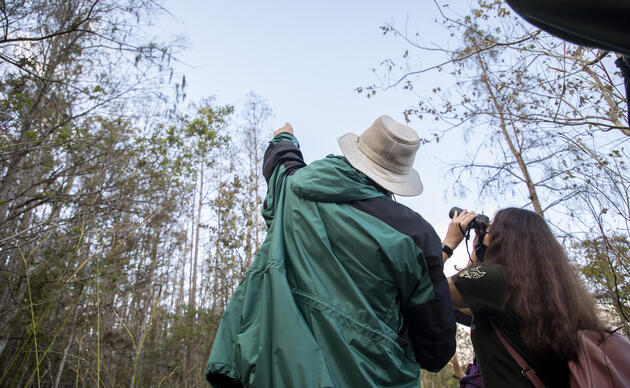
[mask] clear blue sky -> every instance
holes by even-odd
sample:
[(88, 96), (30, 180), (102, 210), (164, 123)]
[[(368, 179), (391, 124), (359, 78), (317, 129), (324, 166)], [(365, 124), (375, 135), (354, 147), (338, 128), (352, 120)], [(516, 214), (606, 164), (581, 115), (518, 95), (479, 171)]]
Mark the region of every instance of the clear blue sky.
[[(346, 132), (360, 133), (382, 114), (387, 114), (403, 122), (402, 110), (416, 102), (414, 96), (399, 89), (380, 93), (369, 99), (355, 92), (354, 88), (378, 82), (372, 70), (382, 61), (389, 58), (399, 59), (406, 47), (401, 39), (383, 35), (379, 27), (388, 22), (412, 34), (419, 32), (426, 42), (446, 43), (448, 35), (432, 21), (440, 14), (432, 1), (289, 1), (285, 0), (264, 2), (248, 0), (202, 1), (167, 0), (164, 5), (175, 17), (156, 26), (166, 33), (184, 34), (188, 39), (189, 47), (178, 58), (192, 67), (180, 66), (179, 71), (186, 74), (188, 100), (197, 101), (213, 95), (219, 104), (238, 104), (250, 90), (267, 99), (275, 114), (274, 129), (289, 121), (293, 126), (308, 162), (332, 153), (340, 153), (335, 139)], [(398, 198), (431, 222), (442, 238), (448, 225), (447, 212), (453, 203), (447, 203), (444, 198), (448, 183), (444, 178), (446, 167), (443, 161), (457, 156), (457, 138), (421, 147), (415, 165), (425, 185), (425, 193), (415, 198)], [(410, 124), (423, 136), (429, 137), (435, 123), (417, 121)], [(422, 81), (416, 83), (416, 94), (430, 93), (437, 75), (428, 73), (425, 91)], [(414, 58), (415, 64), (435, 64), (438, 58)], [(456, 204), (467, 208), (475, 204), (473, 200), (461, 200)], [(463, 246), (456, 255), (465, 254)]]

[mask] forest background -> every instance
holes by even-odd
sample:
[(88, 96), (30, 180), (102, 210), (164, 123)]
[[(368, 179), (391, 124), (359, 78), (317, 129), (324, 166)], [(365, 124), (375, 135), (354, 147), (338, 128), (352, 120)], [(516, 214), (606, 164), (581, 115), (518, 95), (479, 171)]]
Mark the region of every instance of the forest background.
[[(610, 324), (629, 334), (630, 197), (627, 106), (615, 54), (574, 46), (543, 33), (521, 20), (501, 1), (474, 1), (454, 7), (447, 2), (389, 5), (376, 2), (306, 5), (279, 2), (264, 7), (251, 1), (238, 8), (219, 3), (177, 5), (146, 0), (0, 0), (0, 387), (130, 386), (205, 386), (203, 370), (221, 314), (267, 232), (259, 212), (266, 186), (261, 175), (262, 156), (273, 129), (290, 120), (308, 161), (338, 151), (334, 139), (348, 131), (359, 133), (383, 112), (418, 129), (425, 141), (416, 162), (428, 191), (418, 198), (397, 199), (424, 215), (443, 234), (448, 209), (454, 204), (491, 213), (510, 204), (539, 212), (552, 226)], [(424, 387), (456, 386), (448, 366), (440, 374), (424, 374)], [(461, 363), (471, 361), (464, 330), (458, 351)], [(190, 37), (176, 32), (192, 24)], [(208, 60), (189, 55), (203, 51), (210, 55)]]

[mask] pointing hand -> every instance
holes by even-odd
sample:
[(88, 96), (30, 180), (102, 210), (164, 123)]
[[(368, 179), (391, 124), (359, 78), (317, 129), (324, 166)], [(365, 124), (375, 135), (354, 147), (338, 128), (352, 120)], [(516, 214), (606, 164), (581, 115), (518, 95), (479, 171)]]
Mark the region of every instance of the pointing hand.
[(288, 133), (292, 135), (294, 134), (293, 129), (291, 125), (287, 122), (284, 126), (276, 130), (273, 135), (274, 135), (274, 137), (282, 133)]

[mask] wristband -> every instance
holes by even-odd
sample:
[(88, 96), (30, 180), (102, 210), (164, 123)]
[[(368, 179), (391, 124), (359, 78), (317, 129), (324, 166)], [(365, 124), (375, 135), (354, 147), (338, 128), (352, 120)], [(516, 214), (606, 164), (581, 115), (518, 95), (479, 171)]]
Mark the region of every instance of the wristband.
[(446, 253), (448, 259), (449, 258), (453, 255), (453, 249), (452, 249), (448, 246), (442, 243), (442, 249), (441, 247), (442, 252)]

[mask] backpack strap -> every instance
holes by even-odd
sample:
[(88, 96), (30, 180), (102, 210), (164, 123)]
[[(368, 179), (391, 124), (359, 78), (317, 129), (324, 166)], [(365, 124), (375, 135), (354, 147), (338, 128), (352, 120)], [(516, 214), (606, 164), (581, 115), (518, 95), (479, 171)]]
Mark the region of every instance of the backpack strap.
[(518, 353), (507, 341), (502, 335), (497, 328), (492, 319), (489, 316), (488, 318), (497, 336), (501, 342), (513, 358), (518, 364), (522, 369), (521, 373), (528, 378), (529, 381), (537, 388), (543, 388), (545, 387), (541, 380), (538, 377), (535, 372), (527, 363)]

